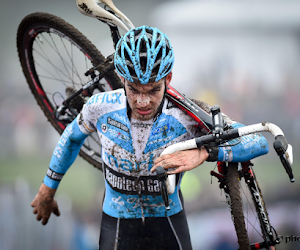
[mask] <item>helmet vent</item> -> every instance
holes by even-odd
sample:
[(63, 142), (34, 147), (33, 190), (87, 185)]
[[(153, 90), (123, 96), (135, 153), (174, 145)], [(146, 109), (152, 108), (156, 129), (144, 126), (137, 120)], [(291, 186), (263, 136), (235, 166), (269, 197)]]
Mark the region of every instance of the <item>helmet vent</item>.
[(162, 57), (162, 53), (163, 47), (161, 47), (158, 52), (157, 54), (156, 61), (160, 60)]
[(140, 64), (142, 72), (145, 73), (147, 65), (147, 47), (146, 42), (143, 38), (143, 40), (141, 40), (140, 45), (140, 49), (139, 53), (140, 57)]
[(138, 38), (142, 31), (142, 29), (138, 29), (134, 30), (134, 36)]

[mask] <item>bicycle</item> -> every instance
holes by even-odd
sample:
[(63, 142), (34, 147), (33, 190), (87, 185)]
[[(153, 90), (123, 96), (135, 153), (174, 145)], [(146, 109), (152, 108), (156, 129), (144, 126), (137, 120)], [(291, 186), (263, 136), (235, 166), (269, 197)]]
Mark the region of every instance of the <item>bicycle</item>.
[[(227, 167), (224, 162), (218, 162), (218, 173), (211, 171), (210, 174), (218, 179), (220, 189), (224, 190), (226, 201), (229, 207), (236, 232), (240, 249), (275, 249), (275, 245), (280, 243), (280, 238), (275, 230), (270, 224), (267, 210), (255, 175), (252, 168), (253, 164), (250, 161), (242, 163), (229, 163)], [(295, 181), (291, 166), (293, 162), (292, 146), (289, 145), (283, 133), (279, 127), (271, 123), (265, 122), (247, 126), (240, 128), (228, 130), (224, 130), (224, 125), (223, 116), (221, 115), (219, 106), (216, 105), (211, 108), (212, 118), (212, 130), (210, 134), (197, 138), (171, 145), (162, 152), (161, 155), (174, 153), (174, 152), (207, 146), (217, 145), (222, 146), (224, 143), (242, 136), (259, 132), (269, 132), (275, 137), (274, 148), (278, 155), (289, 177), (291, 182)], [(240, 191), (240, 182), (243, 177), (251, 195), (253, 202), (255, 211), (261, 230), (261, 236), (263, 240), (250, 244), (246, 226), (244, 219), (254, 227), (245, 216), (243, 210), (243, 204)], [(174, 193), (175, 185), (175, 175), (168, 175), (162, 167), (158, 167), (156, 170), (158, 177), (162, 184), (161, 192), (164, 199), (166, 209), (169, 209), (168, 194)]]
[[(25, 76), (34, 97), (53, 127), (61, 134), (65, 128), (78, 114), (89, 97), (96, 93), (120, 88), (124, 86), (114, 71), (113, 54), (105, 58), (90, 41), (75, 28), (59, 17), (46, 13), (37, 12), (26, 16), (19, 25), (17, 36), (17, 44), (20, 61)], [(251, 249), (258, 249), (264, 248), (273, 249), (275, 245), (279, 243), (279, 238), (275, 230), (271, 227), (263, 199), (250, 162), (238, 165), (231, 164), (227, 167), (221, 162), (218, 167), (219, 173), (212, 171), (211, 175), (217, 177), (220, 183), (220, 188), (224, 190), (227, 201), (229, 203), (237, 234), (240, 249), (250, 249), (250, 245), (244, 220), (238, 185), (238, 179), (243, 177), (249, 185), (249, 189), (254, 200), (255, 208), (261, 228), (262, 241), (251, 245)], [(168, 87), (166, 97), (190, 115), (199, 123), (199, 127), (208, 133), (208, 135), (194, 140), (192, 144), (187, 143), (179, 144), (194, 147), (213, 142), (219, 145), (226, 140), (233, 138), (228, 135), (231, 130), (223, 130), (222, 116), (218, 110), (213, 112), (213, 120), (209, 108), (200, 103), (191, 100), (180, 93), (172, 87)], [(134, 27), (128, 18), (116, 8), (111, 0), (101, 0), (105, 8), (101, 7), (92, 0), (77, 0), (77, 7), (81, 13), (96, 18), (109, 26), (114, 48), (120, 37), (119, 28), (127, 30)], [(80, 155), (87, 161), (102, 171), (101, 149), (95, 132), (85, 142), (80, 151)], [(281, 131), (276, 141), (277, 151), (289, 174), (291, 180), (293, 180), (291, 169), (292, 153)], [(165, 199), (166, 208), (168, 208), (168, 193), (171, 193), (174, 176), (167, 177), (166, 172), (162, 171), (157, 174), (161, 181), (162, 194)], [(188, 149), (181, 146), (177, 148), (176, 143), (173, 148), (181, 150)], [(243, 136), (235, 131), (234, 137)], [(259, 132), (257, 128), (250, 132)], [(264, 124), (259, 128), (265, 128)], [(202, 110), (198, 105), (202, 106)]]

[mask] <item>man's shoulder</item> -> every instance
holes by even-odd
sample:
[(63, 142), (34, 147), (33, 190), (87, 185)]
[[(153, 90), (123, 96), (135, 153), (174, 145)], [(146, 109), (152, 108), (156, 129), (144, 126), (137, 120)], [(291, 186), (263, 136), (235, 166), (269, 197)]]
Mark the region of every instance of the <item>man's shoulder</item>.
[(176, 120), (182, 124), (188, 125), (190, 123), (195, 125), (196, 123), (196, 121), (183, 110), (180, 108), (170, 100), (167, 99), (165, 102), (164, 107), (162, 113), (163, 113), (168, 116), (175, 118)]

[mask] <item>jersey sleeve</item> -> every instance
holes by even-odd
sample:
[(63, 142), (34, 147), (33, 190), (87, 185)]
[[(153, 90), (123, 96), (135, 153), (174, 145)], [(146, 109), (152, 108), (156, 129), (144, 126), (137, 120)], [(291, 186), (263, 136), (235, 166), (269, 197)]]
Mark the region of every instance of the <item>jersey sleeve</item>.
[[(257, 157), (268, 153), (269, 149), (268, 143), (266, 139), (259, 132), (254, 134), (247, 135), (240, 138), (234, 139), (222, 145), (219, 149), (218, 157), (218, 161), (229, 162), (245, 162)], [(233, 123), (229, 125), (233, 128), (245, 127), (243, 124), (237, 123)]]
[(68, 125), (61, 136), (54, 150), (47, 173), (44, 179), (44, 184), (49, 187), (54, 189), (58, 188), (60, 182), (62, 178), (74, 161), (79, 153), (80, 149), (83, 144), (86, 137), (96, 130), (97, 114), (97, 107), (96, 103), (100, 95), (98, 94), (91, 97), (84, 106), (81, 112), (73, 122)]
[(97, 121), (101, 112), (100, 107), (102, 106), (98, 104), (100, 104), (103, 97), (104, 93), (98, 93), (100, 94), (93, 95), (87, 102), (83, 107), (83, 108), (78, 117), (78, 125), (81, 131), (86, 134), (90, 134), (96, 131), (97, 129)]
[(44, 184), (49, 187), (54, 189), (58, 188), (58, 186), (63, 176), (75, 160), (85, 139), (88, 135), (82, 132), (79, 128), (77, 121), (79, 119), (74, 119), (73, 122), (68, 125), (61, 136), (54, 150), (49, 166), (47, 173), (44, 179)]

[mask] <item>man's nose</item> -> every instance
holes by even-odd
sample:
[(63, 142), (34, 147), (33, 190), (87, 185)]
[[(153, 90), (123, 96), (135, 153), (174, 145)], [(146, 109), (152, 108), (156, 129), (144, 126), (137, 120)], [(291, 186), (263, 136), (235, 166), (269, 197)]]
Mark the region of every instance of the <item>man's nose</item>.
[(140, 94), (137, 98), (137, 103), (142, 107), (143, 107), (147, 106), (150, 102), (150, 97), (144, 94)]

